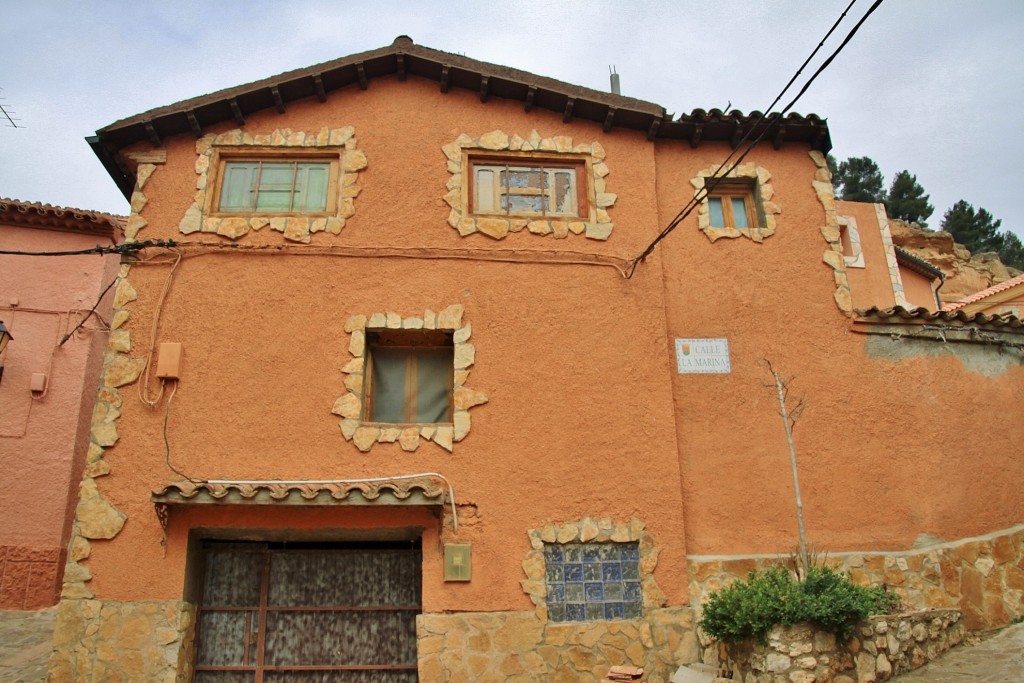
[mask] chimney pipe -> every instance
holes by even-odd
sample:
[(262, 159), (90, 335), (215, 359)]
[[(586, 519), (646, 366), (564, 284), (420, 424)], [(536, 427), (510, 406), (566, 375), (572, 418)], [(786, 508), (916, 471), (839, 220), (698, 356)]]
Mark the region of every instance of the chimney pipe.
[(619, 74), (615, 70), (614, 64), (609, 67), (610, 71), (610, 76), (611, 92), (617, 95), (621, 95), (620, 80)]

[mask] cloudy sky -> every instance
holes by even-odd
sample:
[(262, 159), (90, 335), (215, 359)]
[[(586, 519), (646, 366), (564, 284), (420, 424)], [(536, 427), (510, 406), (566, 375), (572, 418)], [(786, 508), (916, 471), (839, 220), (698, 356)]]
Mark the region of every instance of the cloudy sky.
[[(850, 0), (560, 0), (531, 0), (422, 2), (281, 0), (89, 0), (4, 0), (0, 64), (0, 103), (16, 117), (19, 129), (0, 124), (0, 196), (126, 214), (129, 207), (82, 138), (104, 125), (151, 108), (391, 43), (401, 33), (424, 45), (598, 89), (607, 89), (609, 64), (621, 74), (623, 94), (658, 103), (674, 114), (710, 107), (764, 110), (846, 7)], [(929, 223), (937, 227), (945, 210), (961, 198), (987, 209), (1024, 238), (1024, 210), (1018, 200), (1024, 187), (1024, 47), (1024, 1), (1011, 0), (886, 0), (793, 110), (828, 118), (836, 157), (869, 156), (878, 162), (888, 183), (898, 170), (909, 169), (929, 193), (936, 210)], [(805, 79), (866, 11), (872, 0), (859, 0), (807, 73)]]

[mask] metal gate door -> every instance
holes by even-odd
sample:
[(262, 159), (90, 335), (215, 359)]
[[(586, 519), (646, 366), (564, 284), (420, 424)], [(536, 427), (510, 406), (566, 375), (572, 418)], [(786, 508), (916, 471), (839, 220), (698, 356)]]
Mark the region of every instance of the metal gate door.
[(418, 548), (365, 544), (358, 546), (304, 546), (252, 543), (213, 543), (206, 545), (203, 595), (199, 611), (194, 680), (198, 683), (411, 683), (417, 682), (415, 617), (421, 610), (421, 554)]

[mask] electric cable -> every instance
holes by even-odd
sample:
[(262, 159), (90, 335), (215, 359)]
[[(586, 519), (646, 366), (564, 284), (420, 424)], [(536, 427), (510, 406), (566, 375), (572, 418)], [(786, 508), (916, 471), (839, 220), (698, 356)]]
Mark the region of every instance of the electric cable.
[[(762, 114), (743, 137), (734, 150), (727, 156), (726, 160), (710, 178), (705, 180), (705, 186), (696, 192), (691, 199), (648, 246), (645, 250), (632, 260), (626, 278), (630, 279), (639, 263), (652, 253), (657, 244), (670, 234), (707, 196), (708, 192), (739, 165), (748, 154), (756, 147), (769, 131), (781, 122), (784, 116), (797, 102), (821, 73), (826, 69), (851, 40), (866, 20), (884, 0), (876, 0), (842, 42), (812, 75), (793, 99), (782, 111), (776, 114)], [(769, 108), (775, 105), (836, 28), (856, 1), (852, 0), (826, 35), (790, 81), (783, 89)], [(768, 119), (768, 123), (757, 137), (751, 142), (737, 160), (723, 172), (725, 165), (764, 119)]]
[(96, 310), (107, 293), (119, 280), (119, 277), (115, 277), (108, 285), (99, 296), (96, 302), (92, 308), (73, 329), (62, 336), (57, 347), (63, 346), (74, 333), (78, 331), (93, 314), (95, 314)]

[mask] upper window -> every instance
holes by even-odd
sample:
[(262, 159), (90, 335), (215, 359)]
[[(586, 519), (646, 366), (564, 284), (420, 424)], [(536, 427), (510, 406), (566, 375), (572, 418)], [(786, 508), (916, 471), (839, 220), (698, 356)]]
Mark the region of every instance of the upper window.
[(338, 155), (322, 156), (310, 156), (286, 153), (253, 154), (247, 150), (244, 156), (220, 151), (215, 162), (218, 166), (217, 185), (214, 189), (212, 210), (214, 214), (228, 214), (249, 213), (286, 216), (293, 215), (326, 215), (336, 211), (339, 173), (339, 159)]
[(585, 168), (583, 161), (546, 160), (526, 157), (522, 158), (470, 157), (472, 213), (488, 215), (579, 217), (585, 202), (580, 172)]
[(452, 423), (453, 370), (454, 348), (452, 332), (439, 330), (411, 330), (369, 329), (366, 333), (369, 369), (365, 376), (370, 380), (364, 385), (364, 420), (369, 422), (409, 424)]
[(752, 184), (744, 182), (740, 183), (725, 181), (720, 181), (708, 194), (708, 208), (711, 227), (723, 228), (730, 227), (738, 229), (760, 227), (761, 223), (759, 219), (754, 199), (755, 189)]

